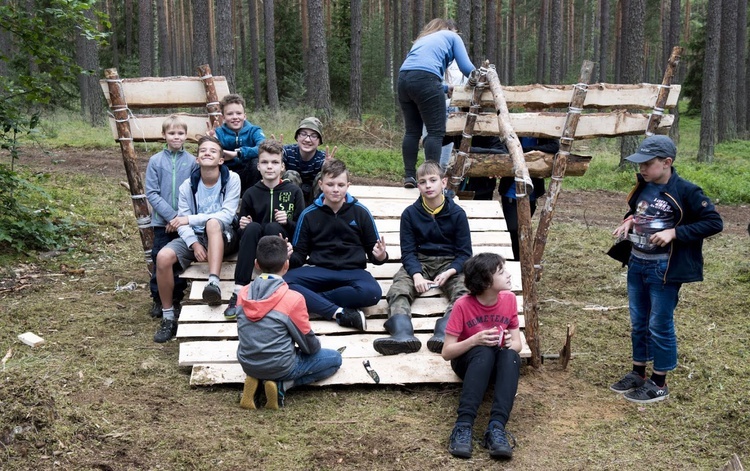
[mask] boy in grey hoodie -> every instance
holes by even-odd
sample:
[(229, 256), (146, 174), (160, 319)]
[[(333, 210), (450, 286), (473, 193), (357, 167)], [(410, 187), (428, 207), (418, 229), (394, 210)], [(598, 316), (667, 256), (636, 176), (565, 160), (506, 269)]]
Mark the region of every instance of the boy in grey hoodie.
[(322, 348), (310, 325), (308, 313), (303, 295), (290, 289), (282, 277), (288, 271), (290, 247), (285, 240), (277, 236), (264, 236), (259, 241), (255, 263), (262, 274), (250, 284), (243, 287), (238, 295), (237, 306), (237, 316), (239, 343), (237, 358), (247, 376), (240, 406), (247, 409), (255, 409), (259, 382), (263, 381), (267, 408), (276, 409), (284, 405), (285, 392), (295, 386), (310, 384), (333, 375), (341, 365), (341, 354), (335, 350)]

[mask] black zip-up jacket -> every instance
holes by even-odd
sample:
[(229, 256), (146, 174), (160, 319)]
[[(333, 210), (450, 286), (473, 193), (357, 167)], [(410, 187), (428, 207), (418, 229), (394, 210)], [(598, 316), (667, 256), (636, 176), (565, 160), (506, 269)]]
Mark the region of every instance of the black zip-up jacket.
[[(674, 209), (676, 237), (669, 245), (669, 253), (668, 266), (662, 282), (685, 283), (703, 280), (703, 260), (702, 249), (703, 239), (723, 231), (723, 222), (710, 199), (705, 195), (700, 187), (678, 176), (674, 166), (671, 175), (661, 195)], [(640, 174), (637, 174), (637, 184), (630, 192), (627, 199), (630, 210), (626, 213), (625, 218), (635, 213), (639, 197), (647, 183)]]
[(301, 188), (288, 181), (283, 180), (275, 188), (269, 188), (261, 181), (247, 189), (241, 199), (239, 217), (250, 216), (252, 220), (264, 226), (270, 222), (274, 222), (274, 210), (280, 210), (287, 213), (287, 224), (283, 226), (288, 234), (293, 234), (298, 220), (305, 207), (304, 198)]
[(307, 264), (335, 270), (366, 269), (368, 260), (377, 265), (385, 263), (388, 257), (379, 262), (372, 254), (373, 249), (380, 237), (373, 218), (368, 209), (347, 193), (344, 204), (337, 213), (323, 203), (323, 194), (303, 211), (298, 221), (292, 242), (294, 251), (290, 259), (290, 267), (295, 268)]

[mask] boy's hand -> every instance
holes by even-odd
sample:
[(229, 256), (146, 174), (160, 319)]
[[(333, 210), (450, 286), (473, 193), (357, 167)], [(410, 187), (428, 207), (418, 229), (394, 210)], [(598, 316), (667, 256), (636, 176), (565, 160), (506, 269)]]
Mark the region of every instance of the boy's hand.
[(629, 233), (634, 223), (634, 222), (631, 216), (622, 222), (621, 225), (616, 228), (613, 233), (613, 236), (618, 239), (623, 238)]
[(385, 260), (387, 254), (385, 241), (383, 236), (378, 240), (373, 248), (372, 253), (376, 260), (381, 261)]
[(425, 279), (421, 273), (416, 273), (413, 277), (414, 284), (416, 289), (419, 294), (423, 293), (429, 290), (431, 285), (434, 284), (432, 280)]
[(278, 141), (283, 147), (283, 134), (280, 134), (278, 139), (276, 139), (275, 135), (273, 134), (271, 134), (270, 137), (270, 139), (275, 140), (279, 140)]
[(433, 279), (434, 283), (440, 286), (443, 286), (448, 279), (456, 273), (456, 271), (453, 267), (441, 273)]
[(325, 155), (325, 160), (330, 160), (336, 158), (334, 157), (337, 150), (337, 146), (334, 146), (333, 150), (330, 153), (329, 150), (329, 146), (326, 146)]
[(275, 210), (274, 213), (274, 218), (276, 222), (282, 225), (286, 225), (288, 221), (288, 216), (286, 212), (284, 211), (279, 210)]
[(279, 237), (286, 241), (287, 245), (287, 258), (289, 259), (294, 251), (293, 246), (285, 236), (281, 233), (279, 233)]
[(239, 219), (239, 229), (244, 230), (247, 225), (252, 222), (252, 220), (251, 216), (244, 216)]
[(223, 150), (224, 159), (225, 161), (232, 160), (237, 157), (237, 151), (235, 151)]
[(509, 330), (504, 330), (503, 333), (503, 337), (502, 348), (508, 348), (508, 349), (512, 348), (512, 336)]
[(676, 231), (673, 227), (656, 233), (651, 235), (649, 241), (654, 244), (663, 247), (670, 243), (671, 241), (676, 239)]
[(216, 127), (211, 125), (210, 121), (207, 121), (206, 123), (207, 129), (206, 134), (212, 137), (215, 137), (216, 133), (215, 128), (216, 130)]
[(203, 262), (207, 260), (207, 252), (205, 248), (198, 242), (194, 242), (191, 247), (194, 253), (197, 262)]
[(171, 232), (175, 232), (181, 226), (188, 225), (189, 221), (187, 216), (177, 216), (170, 221), (164, 230), (168, 233)]

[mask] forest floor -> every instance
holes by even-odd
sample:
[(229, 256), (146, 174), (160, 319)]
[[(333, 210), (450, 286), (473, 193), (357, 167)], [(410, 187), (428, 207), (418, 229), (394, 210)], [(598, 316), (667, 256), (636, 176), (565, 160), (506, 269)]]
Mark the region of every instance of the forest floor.
[[(93, 218), (95, 236), (80, 240), (71, 250), (28, 257), (0, 271), (0, 356), (4, 355), (0, 384), (0, 468), (11, 470), (44, 469), (409, 469), (621, 469), (647, 466), (657, 469), (718, 469), (736, 452), (746, 462), (750, 461), (750, 421), (747, 391), (750, 374), (750, 324), (747, 320), (750, 285), (749, 206), (719, 206), (726, 225), (723, 233), (705, 242), (706, 280), (683, 287), (676, 315), (681, 365), (670, 376), (671, 398), (650, 406), (635, 406), (608, 390), (608, 386), (628, 370), (630, 347), (624, 269), (604, 254), (611, 243), (610, 233), (625, 213), (625, 193), (563, 191), (558, 201), (546, 251), (543, 276), (539, 284), (541, 348), (547, 358), (539, 369), (524, 366), (509, 428), (518, 441), (512, 462), (492, 462), (479, 443), (488, 417), (488, 398), (482, 406), (474, 430), (474, 459), (454, 459), (446, 451), (461, 385), (433, 384), (385, 387), (370, 385), (303, 388), (289, 392), (286, 409), (249, 411), (238, 408), (240, 385), (190, 388), (189, 370), (177, 367), (178, 341), (160, 345), (151, 340), (158, 323), (148, 317), (148, 282), (129, 195), (119, 182), (126, 180), (119, 149), (96, 150), (58, 149), (24, 156), (22, 168), (49, 175), (50, 185), (88, 185), (80, 191), (81, 204), (93, 201), (111, 214)], [(566, 371), (551, 357), (562, 348), (567, 324), (576, 324), (572, 360)], [(44, 337), (47, 343), (32, 349), (15, 339), (28, 330)], [(395, 184), (390, 182), (352, 177), (356, 184)], [(132, 280), (136, 289), (124, 289)]]

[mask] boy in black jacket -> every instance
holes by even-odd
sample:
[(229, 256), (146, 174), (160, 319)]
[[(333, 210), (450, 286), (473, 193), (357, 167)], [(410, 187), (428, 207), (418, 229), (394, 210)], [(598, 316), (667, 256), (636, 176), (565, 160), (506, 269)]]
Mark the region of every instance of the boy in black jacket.
[(368, 261), (378, 265), (384, 263), (388, 257), (384, 240), (380, 238), (369, 210), (346, 192), (349, 186), (348, 171), (343, 161), (330, 159), (322, 166), (319, 184), (322, 194), (314, 203), (303, 211), (298, 221), (292, 242), (294, 249), (290, 261), (292, 268), (284, 277), (290, 288), (304, 295), (308, 311), (336, 321), (341, 325), (366, 330), (366, 319), (364, 313), (357, 308), (375, 305), (383, 294), (379, 284), (365, 269)]
[(384, 325), (391, 337), (376, 339), (373, 344), (374, 349), (384, 355), (418, 352), (422, 344), (414, 334), (411, 319), (411, 305), (416, 297), (434, 287), (440, 287), (450, 302), (444, 316), (436, 322), (435, 335), (428, 340), (428, 350), (437, 353), (441, 352), (445, 335), (445, 329), (454, 303), (459, 297), (468, 292), (463, 283), (463, 265), (472, 255), (471, 236), (466, 213), (450, 198), (446, 198), (443, 191), (448, 182), (437, 162), (427, 161), (417, 169), (417, 183), (420, 193), (419, 198), (402, 212), (400, 224), (400, 235), (402, 266), (394, 277), (392, 285), (387, 294), (389, 318)]
[(284, 171), (283, 156), (283, 145), (277, 140), (264, 140), (259, 147), (258, 170), (262, 176), (262, 180), (246, 190), (242, 197), (239, 222), (241, 237), (237, 262), (234, 275), (235, 287), (223, 316), (228, 320), (235, 320), (237, 315), (237, 295), (242, 287), (250, 283), (256, 257), (258, 242), (263, 235), (272, 235), (287, 238), (294, 233), (296, 222), (305, 207), (303, 193), (299, 187), (279, 178)]
[[(703, 279), (702, 243), (705, 238), (723, 231), (723, 222), (710, 199), (706, 197), (700, 187), (680, 177), (672, 166), (678, 150), (668, 136), (655, 135), (646, 138), (636, 153), (626, 159), (639, 165), (637, 184), (628, 197), (629, 210), (620, 226), (615, 229), (613, 236), (631, 239), (632, 251), (628, 264), (627, 282), (631, 328), (633, 370), (611, 386), (611, 390), (623, 395), (627, 400), (638, 403), (651, 403), (666, 399), (669, 395), (665, 374), (677, 367), (677, 341), (674, 325), (674, 313), (682, 283), (699, 281)], [(646, 364), (653, 361), (653, 374), (646, 380)]]

